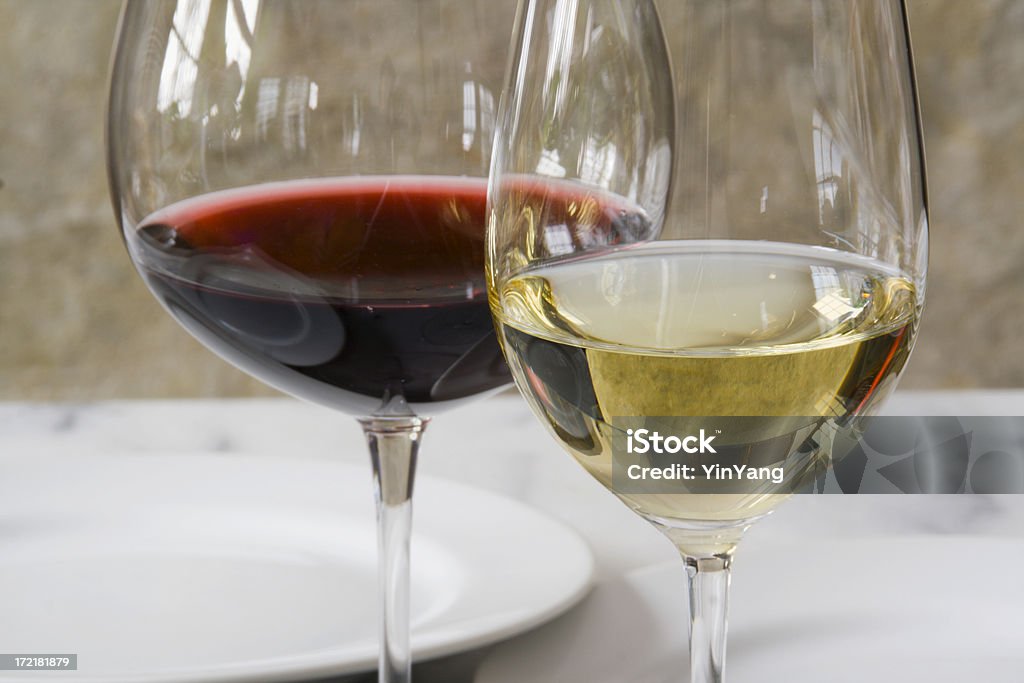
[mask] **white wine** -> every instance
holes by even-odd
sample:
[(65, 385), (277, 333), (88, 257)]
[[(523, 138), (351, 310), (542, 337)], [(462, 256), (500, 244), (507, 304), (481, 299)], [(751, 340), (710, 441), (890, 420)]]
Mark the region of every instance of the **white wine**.
[[(893, 268), (872, 259), (827, 248), (766, 242), (687, 240), (636, 245), (529, 269), (501, 284), (491, 299), (508, 362), (529, 403), (558, 440), (587, 470), (635, 510), (655, 521), (733, 522), (753, 518), (781, 502), (785, 488), (768, 480), (749, 492), (725, 493), (708, 482), (691, 486), (691, 493), (635, 493), (612, 486), (612, 418), (632, 416), (738, 416), (777, 417), (780, 431), (789, 416), (841, 419), (866, 413), (891, 387), (910, 353), (919, 309), (913, 283)], [(757, 443), (747, 449), (756, 461)]]

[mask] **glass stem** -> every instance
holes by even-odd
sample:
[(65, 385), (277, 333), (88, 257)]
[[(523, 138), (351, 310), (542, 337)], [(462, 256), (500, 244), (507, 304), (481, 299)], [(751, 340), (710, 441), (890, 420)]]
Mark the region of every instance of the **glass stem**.
[(690, 683), (719, 683), (723, 682), (726, 645), (728, 597), (732, 549), (726, 552), (704, 555), (683, 554), (688, 578), (690, 611)]
[(379, 658), (379, 683), (409, 683), (411, 679), (411, 656), (409, 631), (410, 581), (410, 542), (412, 519), (412, 496), (419, 445), (428, 420), (411, 415), (398, 417), (368, 417), (360, 420), (368, 444), (372, 462), (377, 510), (378, 544), (378, 572), (380, 653)]

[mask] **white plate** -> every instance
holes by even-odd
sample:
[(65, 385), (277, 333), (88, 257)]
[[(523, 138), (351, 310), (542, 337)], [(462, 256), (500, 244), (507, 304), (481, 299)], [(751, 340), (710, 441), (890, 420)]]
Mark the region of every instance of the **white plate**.
[[(1024, 564), (1024, 543), (1020, 540), (946, 536), (823, 542), (738, 553), (734, 573), (726, 678), (737, 683), (860, 683), (864, 681), (897, 681), (904, 683), (1021, 682), (1024, 665), (1024, 590), (1019, 571)], [(579, 607), (544, 627), (496, 647), (478, 671), (475, 683), (680, 683), (687, 680), (687, 603), (681, 562), (645, 568), (599, 585)]]
[[(78, 653), (78, 672), (0, 673), (1, 681), (53, 679), (80, 681), (276, 681), (370, 670), (376, 663), (376, 550), (370, 468), (235, 454), (106, 455), (101, 457), (0, 457), (0, 653)], [(420, 477), (416, 486), (413, 555), (413, 650), (420, 660), (480, 646), (523, 632), (559, 614), (586, 594), (594, 566), (588, 547), (572, 531), (515, 501), (447, 482)]]

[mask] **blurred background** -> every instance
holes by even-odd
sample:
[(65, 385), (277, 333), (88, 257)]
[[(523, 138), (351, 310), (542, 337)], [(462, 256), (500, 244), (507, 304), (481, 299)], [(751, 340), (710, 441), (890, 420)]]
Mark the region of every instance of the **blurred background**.
[[(275, 393), (207, 352), (164, 313), (132, 269), (121, 242), (107, 192), (103, 132), (107, 69), (121, 0), (0, 0), (0, 255), (0, 400), (84, 400), (108, 398), (249, 396)], [(919, 389), (1024, 387), (1024, 364), (1019, 351), (1024, 332), (1024, 231), (1018, 227), (1024, 205), (1024, 0), (909, 0), (929, 166), (932, 242), (928, 305), (916, 350), (901, 386)], [(494, 40), (506, 44), (510, 26), (495, 21)], [(403, 36), (391, 36), (401, 51)]]

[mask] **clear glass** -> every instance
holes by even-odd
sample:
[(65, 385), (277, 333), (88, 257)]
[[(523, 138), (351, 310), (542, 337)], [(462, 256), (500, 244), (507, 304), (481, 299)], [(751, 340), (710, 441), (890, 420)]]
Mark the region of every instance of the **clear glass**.
[(479, 0), (130, 0), (124, 5), (114, 57), (108, 117), (108, 168), (114, 206), (130, 257), (159, 302), (196, 338), (237, 367), (284, 391), (360, 418), (372, 457), (380, 537), (381, 681), (393, 683), (409, 680), (409, 542), (415, 463), (424, 429), (433, 414), (509, 383), (487, 306), (483, 264), (486, 188), (499, 89), (508, 48), (489, 26), (511, 26), (514, 8)]
[[(698, 683), (723, 680), (729, 576), (736, 545), (747, 528), (795, 490), (766, 480), (746, 489), (722, 484), (710, 472), (669, 491), (633, 490), (616, 478), (613, 450), (626, 433), (622, 418), (653, 426), (667, 417), (736, 427), (736, 417), (758, 417), (760, 433), (716, 436), (737, 464), (820, 464), (829, 453), (832, 428), (873, 411), (892, 389), (911, 351), (924, 301), (927, 257), (927, 218), (923, 154), (906, 13), (903, 3), (850, 0), (669, 0), (522, 0), (493, 155), (489, 200), (487, 266), (490, 301), (504, 351), (517, 385), (550, 433), (586, 470), (669, 538), (682, 554), (689, 579), (691, 680)], [(792, 439), (796, 423), (812, 425), (814, 438)]]

